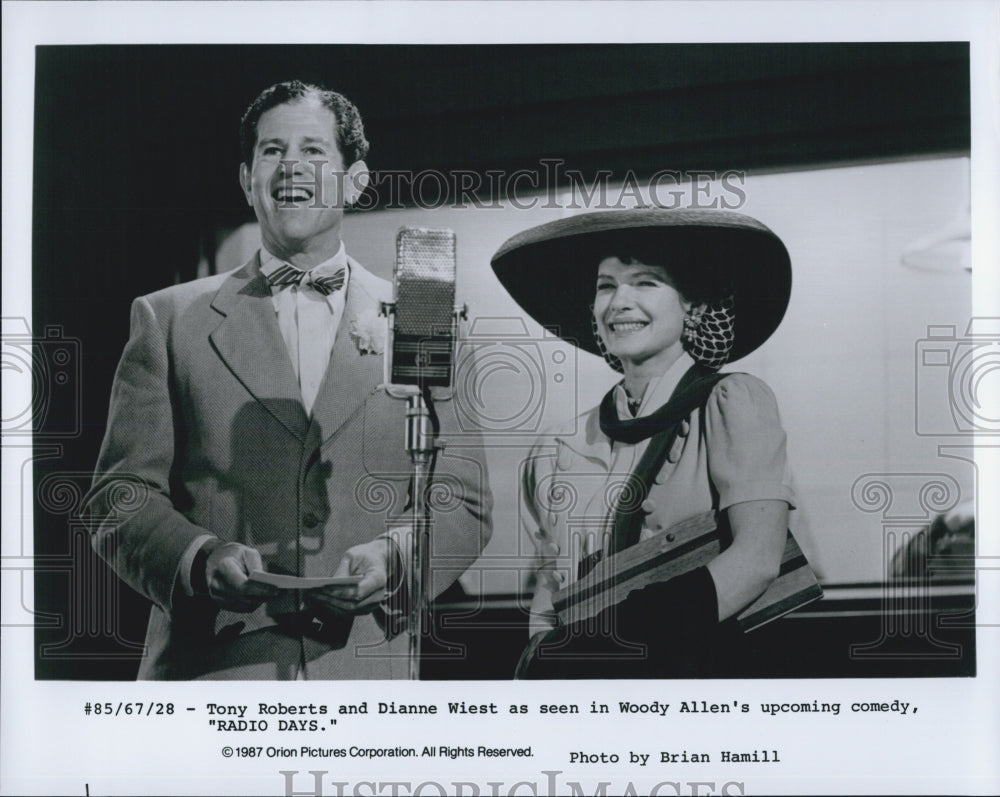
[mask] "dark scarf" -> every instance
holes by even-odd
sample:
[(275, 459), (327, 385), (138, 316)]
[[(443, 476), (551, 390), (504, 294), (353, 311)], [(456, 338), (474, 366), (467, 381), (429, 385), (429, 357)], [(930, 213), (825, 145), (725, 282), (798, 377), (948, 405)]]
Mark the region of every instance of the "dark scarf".
[(695, 410), (704, 406), (713, 387), (725, 376), (697, 363), (685, 373), (665, 404), (651, 414), (643, 417), (623, 420), (618, 417), (613, 389), (603, 398), (599, 411), (600, 427), (603, 433), (614, 441), (634, 444), (652, 437), (642, 457), (628, 478), (615, 511), (610, 554), (616, 553), (638, 541), (645, 513), (641, 507), (657, 474), (661, 469), (678, 435), (682, 423)]

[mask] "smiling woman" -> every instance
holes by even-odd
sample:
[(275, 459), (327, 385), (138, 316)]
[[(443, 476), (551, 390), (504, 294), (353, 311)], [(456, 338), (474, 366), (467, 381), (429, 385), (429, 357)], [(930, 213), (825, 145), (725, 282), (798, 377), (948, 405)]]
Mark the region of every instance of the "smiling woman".
[[(531, 607), (531, 638), (518, 670), (520, 677), (696, 677), (737, 669), (742, 633), (736, 616), (764, 593), (779, 574), (795, 498), (785, 454), (785, 436), (773, 394), (762, 381), (744, 373), (719, 374), (718, 367), (759, 347), (780, 323), (790, 291), (790, 262), (781, 240), (756, 220), (730, 212), (639, 210), (585, 214), (523, 232), (503, 245), (493, 259), (494, 270), (515, 299), (547, 327), (558, 324), (563, 336), (592, 351), (599, 351), (624, 378), (597, 407), (539, 440), (524, 468), (522, 524), (535, 550), (536, 577)], [(566, 590), (598, 565), (644, 541), (660, 539), (663, 552), (683, 556), (678, 524), (714, 511), (722, 543), (720, 552), (704, 565), (676, 570), (682, 574), (607, 599), (586, 616), (566, 612)], [(537, 303), (538, 268), (547, 268), (557, 285), (577, 285), (576, 303)], [(593, 343), (580, 336), (586, 286), (592, 286)]]
[(617, 257), (608, 257), (599, 263), (594, 310), (596, 329), (608, 355), (615, 357), (626, 372), (625, 390), (637, 406), (651, 378), (663, 373), (683, 353), (682, 338), (685, 318), (693, 312), (703, 312), (704, 304), (697, 307), (679, 293), (666, 269), (661, 266), (648, 265), (631, 258), (627, 264)]

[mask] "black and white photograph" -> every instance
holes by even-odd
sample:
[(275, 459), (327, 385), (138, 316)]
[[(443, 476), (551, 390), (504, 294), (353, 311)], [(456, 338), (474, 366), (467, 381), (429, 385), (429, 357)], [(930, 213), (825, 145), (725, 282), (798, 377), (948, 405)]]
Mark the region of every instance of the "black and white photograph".
[(997, 300), (997, 3), (739, 3), (377, 3), (3, 4), (4, 52), (3, 572), (2, 794), (544, 794), (993, 793), (1000, 785), (996, 612), (1000, 311)]

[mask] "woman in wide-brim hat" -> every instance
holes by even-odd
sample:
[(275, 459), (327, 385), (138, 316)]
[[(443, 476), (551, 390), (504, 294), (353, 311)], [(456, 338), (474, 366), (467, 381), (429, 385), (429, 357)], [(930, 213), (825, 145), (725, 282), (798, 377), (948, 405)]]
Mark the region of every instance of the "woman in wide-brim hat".
[[(794, 497), (785, 454), (785, 437), (774, 396), (762, 381), (745, 373), (720, 374), (717, 369), (756, 350), (779, 325), (790, 297), (791, 271), (787, 250), (777, 236), (754, 218), (723, 211), (640, 209), (582, 214), (530, 229), (508, 240), (491, 259), (498, 278), (523, 309), (544, 326), (583, 349), (602, 354), (624, 376), (598, 406), (541, 439), (524, 468), (522, 523), (535, 548), (537, 568), (531, 610), (531, 637), (518, 669), (520, 677), (695, 677), (739, 671), (730, 657), (739, 642), (735, 616), (764, 592), (778, 574)], [(551, 597), (603, 558), (713, 509), (729, 546), (706, 565), (632, 593), (626, 600), (605, 610), (596, 622), (560, 624)]]

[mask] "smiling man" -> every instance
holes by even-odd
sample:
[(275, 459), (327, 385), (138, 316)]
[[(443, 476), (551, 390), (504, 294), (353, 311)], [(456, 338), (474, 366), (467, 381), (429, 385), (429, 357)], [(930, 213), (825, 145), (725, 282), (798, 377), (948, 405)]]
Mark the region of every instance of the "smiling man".
[[(336, 254), (341, 245), (341, 226), (344, 204), (352, 204), (368, 184), (368, 174), (364, 159), (368, 146), (357, 110), (341, 94), (318, 90), (312, 93), (302, 84), (280, 84), (261, 95), (246, 113), (242, 124), (243, 162), (240, 168), (240, 184), (261, 225), (263, 245), (268, 252), (298, 268), (307, 269)], [(277, 106), (270, 103), (288, 98)]]
[[(381, 391), (384, 343), (375, 321), (381, 301), (391, 299), (391, 287), (348, 256), (341, 235), (345, 207), (356, 201), (367, 185), (367, 143), (358, 110), (342, 94), (294, 80), (269, 87), (254, 100), (242, 119), (240, 184), (261, 225), (261, 250), (237, 270), (161, 290), (133, 302), (130, 338), (116, 373), (106, 434), (86, 508), (96, 549), (128, 584), (153, 602), (139, 678), (164, 679), (224, 678), (237, 679), (393, 678), (407, 675), (406, 645), (398, 635), (401, 613), (394, 598), (405, 593), (399, 542), (405, 539), (410, 467), (403, 442), (403, 407)], [(451, 504), (434, 508), (431, 595), (439, 593), (477, 557), (490, 536), (490, 499), (482, 449), (473, 444), (454, 454), (438, 453), (435, 474), (449, 481)], [(437, 406), (442, 436), (459, 427), (450, 402)], [(288, 575), (312, 581), (288, 584)]]

